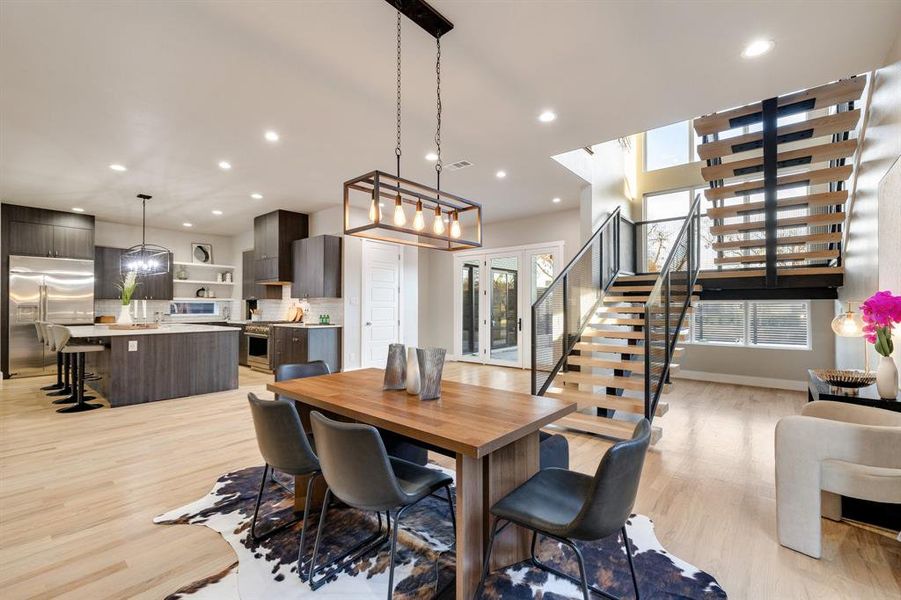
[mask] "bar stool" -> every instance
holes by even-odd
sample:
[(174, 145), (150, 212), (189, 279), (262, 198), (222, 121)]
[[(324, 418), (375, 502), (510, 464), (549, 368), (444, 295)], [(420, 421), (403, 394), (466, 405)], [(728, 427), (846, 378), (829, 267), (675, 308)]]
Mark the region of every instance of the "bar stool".
[[(59, 390), (65, 387), (62, 377), (63, 367), (63, 356), (60, 352), (56, 354), (57, 364), (57, 379), (56, 383), (41, 387), (41, 391), (52, 391)], [(46, 329), (46, 322), (40, 321), (34, 321), (38, 341), (46, 347), (52, 350), (51, 345), (51, 341), (47, 339), (49, 336)]]
[(89, 404), (85, 401), (94, 397), (86, 397), (84, 393), (85, 373), (85, 355), (89, 352), (101, 352), (105, 349), (103, 345), (95, 344), (69, 344), (70, 332), (68, 328), (60, 325), (50, 325), (58, 352), (59, 351), (74, 358), (69, 360), (73, 367), (73, 380), (74, 395), (69, 399), (74, 400), (74, 405), (56, 410), (60, 413), (70, 413), (81, 412), (103, 407), (99, 404)]
[(74, 402), (74, 392), (71, 383), (75, 377), (70, 377), (72, 371), (70, 355), (62, 353), (57, 345), (53, 330), (54, 324), (47, 322), (42, 322), (43, 335), (46, 346), (49, 350), (57, 353), (58, 364), (60, 364), (62, 373), (61, 380), (63, 384), (61, 388), (47, 393), (49, 397), (61, 396), (63, 397), (52, 402), (56, 404), (62, 404)]

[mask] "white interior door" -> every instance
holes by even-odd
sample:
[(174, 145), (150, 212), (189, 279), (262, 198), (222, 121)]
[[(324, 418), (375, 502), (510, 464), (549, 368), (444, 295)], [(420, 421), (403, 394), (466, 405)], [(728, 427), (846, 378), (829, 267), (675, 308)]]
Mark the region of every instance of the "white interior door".
[(385, 368), (389, 344), (401, 342), (401, 317), (400, 292), (403, 254), (397, 245), (364, 240), (362, 262), (363, 277), (362, 288), (362, 306), (361, 363), (363, 368), (370, 367)]

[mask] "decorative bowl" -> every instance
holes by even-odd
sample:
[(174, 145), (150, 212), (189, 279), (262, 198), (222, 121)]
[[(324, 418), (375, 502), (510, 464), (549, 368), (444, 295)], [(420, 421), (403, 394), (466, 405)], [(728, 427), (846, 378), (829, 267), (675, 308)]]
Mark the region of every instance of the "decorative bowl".
[(838, 387), (855, 389), (868, 386), (874, 384), (876, 380), (876, 373), (859, 370), (823, 369), (817, 369), (814, 372), (820, 379), (834, 386)]

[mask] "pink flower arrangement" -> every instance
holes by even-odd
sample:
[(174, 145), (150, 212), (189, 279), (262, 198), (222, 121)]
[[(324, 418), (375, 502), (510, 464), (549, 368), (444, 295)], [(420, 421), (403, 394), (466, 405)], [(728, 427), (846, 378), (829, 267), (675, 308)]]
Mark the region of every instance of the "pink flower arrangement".
[(862, 317), (865, 324), (863, 331), (868, 342), (875, 344), (876, 351), (883, 356), (890, 356), (893, 350), (892, 329), (894, 323), (901, 323), (901, 296), (894, 296), (888, 291), (879, 291), (864, 302), (861, 306)]

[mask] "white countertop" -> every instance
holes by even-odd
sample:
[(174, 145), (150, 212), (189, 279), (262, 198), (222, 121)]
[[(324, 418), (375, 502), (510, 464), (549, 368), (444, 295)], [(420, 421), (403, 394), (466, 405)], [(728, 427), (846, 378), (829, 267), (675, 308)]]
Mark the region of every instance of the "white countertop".
[(217, 332), (240, 331), (239, 327), (216, 326), (200, 324), (182, 324), (164, 323), (161, 327), (154, 329), (132, 329), (128, 330), (116, 329), (111, 329), (106, 325), (101, 324), (88, 326), (75, 326), (69, 327), (70, 335), (74, 338), (103, 337), (126, 336), (162, 334), (180, 334), (210, 332)]
[(270, 326), (275, 327), (302, 328), (339, 328), (343, 326), (334, 324), (321, 325), (316, 323), (306, 324), (308, 323), (274, 323)]

